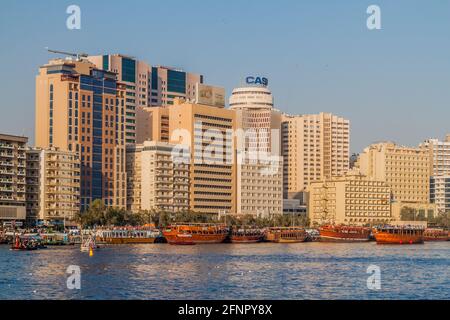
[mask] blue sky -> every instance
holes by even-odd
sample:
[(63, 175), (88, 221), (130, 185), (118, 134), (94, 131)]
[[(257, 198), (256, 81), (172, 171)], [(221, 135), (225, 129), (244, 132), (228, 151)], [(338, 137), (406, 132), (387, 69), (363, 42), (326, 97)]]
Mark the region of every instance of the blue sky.
[[(52, 57), (43, 49), (47, 47), (92, 54), (115, 53), (129, 54), (155, 65), (169, 65), (204, 74), (207, 83), (224, 86), (229, 94), (234, 86), (239, 86), (247, 74), (268, 76), (277, 108), (292, 114), (332, 112), (350, 119), (352, 151), (357, 152), (374, 141), (389, 140), (408, 145), (415, 145), (427, 138), (444, 136), (450, 129), (450, 0), (415, 1), (411, 0), (381, 1), (377, 0), (315, 1), (214, 0), (116, 1), (60, 1), (22, 1), (2, 0), (0, 14), (0, 132), (29, 135), (33, 142), (34, 128), (34, 83), (38, 68)], [(371, 3), (381, 7), (382, 30), (369, 31), (366, 26), (366, 9)], [(81, 30), (67, 30), (66, 25), (66, 8), (72, 4), (80, 5), (82, 15)]]

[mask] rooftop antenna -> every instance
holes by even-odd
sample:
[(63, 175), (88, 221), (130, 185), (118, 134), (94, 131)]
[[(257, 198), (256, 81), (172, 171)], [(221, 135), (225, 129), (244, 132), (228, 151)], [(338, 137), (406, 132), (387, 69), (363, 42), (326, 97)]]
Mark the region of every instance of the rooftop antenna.
[(87, 58), (88, 56), (88, 54), (84, 53), (74, 53), (62, 51), (49, 49), (50, 48), (46, 47), (46, 50), (51, 53), (61, 54), (63, 55), (75, 57), (77, 61), (81, 61), (83, 58)]

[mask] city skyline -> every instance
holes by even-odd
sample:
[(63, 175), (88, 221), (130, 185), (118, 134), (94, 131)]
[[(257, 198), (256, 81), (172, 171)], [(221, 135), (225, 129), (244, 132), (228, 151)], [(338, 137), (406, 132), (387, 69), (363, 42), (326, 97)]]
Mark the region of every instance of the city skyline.
[[(214, 8), (174, 1), (165, 4), (136, 2), (135, 7), (128, 3), (106, 8), (100, 4), (78, 1), (82, 14), (81, 30), (67, 30), (65, 23), (68, 16), (65, 12), (69, 2), (28, 3), (5, 3), (1, 21), (0, 39), (7, 49), (1, 52), (3, 76), (0, 81), (1, 106), (7, 116), (0, 118), (1, 131), (30, 137), (30, 143), (34, 144), (34, 82), (38, 67), (55, 56), (47, 54), (44, 47), (97, 54), (129, 54), (152, 65), (168, 65), (204, 75), (206, 83), (225, 87), (227, 99), (231, 94), (231, 90), (240, 85), (246, 75), (255, 74), (266, 76), (275, 100), (275, 107), (288, 114), (304, 114), (330, 112), (349, 119), (352, 124), (351, 152), (361, 152), (365, 146), (379, 140), (391, 140), (401, 144), (415, 146), (429, 138), (443, 138), (448, 130), (445, 125), (446, 105), (450, 99), (450, 94), (446, 88), (450, 81), (450, 47), (444, 41), (449, 25), (449, 2), (437, 3), (432, 9), (418, 1), (403, 1), (392, 3), (377, 1), (382, 13), (382, 29), (370, 31), (366, 26), (368, 1), (351, 1), (344, 4), (324, 3), (310, 4), (285, 1), (283, 7), (273, 3), (247, 3), (237, 6), (237, 2), (217, 3)], [(120, 11), (130, 23), (115, 26), (111, 21)], [(203, 46), (201, 39), (215, 39), (215, 51)], [(165, 23), (168, 14), (174, 18), (169, 25)], [(20, 15), (23, 19), (11, 19)]]

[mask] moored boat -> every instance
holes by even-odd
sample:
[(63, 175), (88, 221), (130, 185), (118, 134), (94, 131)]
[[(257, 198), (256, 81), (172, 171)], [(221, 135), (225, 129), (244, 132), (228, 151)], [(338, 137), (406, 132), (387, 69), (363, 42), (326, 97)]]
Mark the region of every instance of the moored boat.
[(320, 237), (320, 241), (325, 242), (365, 242), (370, 240), (371, 229), (363, 227), (356, 226), (332, 225), (326, 225), (319, 228)]
[(169, 244), (178, 245), (210, 244), (215, 243), (220, 243), (224, 242), (228, 234), (228, 229), (226, 225), (220, 224), (185, 223), (187, 224), (175, 224), (170, 226), (163, 230), (163, 235)]
[(42, 243), (47, 246), (58, 246), (67, 245), (71, 244), (69, 240), (69, 235), (65, 233), (41, 233), (40, 236), (42, 240)]
[(307, 233), (303, 227), (273, 227), (266, 230), (265, 240), (269, 242), (282, 243), (296, 243), (305, 242), (307, 239)]
[(246, 227), (232, 227), (231, 230), (229, 237), (229, 241), (232, 243), (255, 243), (263, 241), (264, 237), (264, 231), (258, 228)]
[(424, 235), (424, 241), (447, 241), (449, 240), (449, 236), (448, 231), (446, 231), (442, 229), (435, 229), (429, 228), (425, 230)]
[(105, 229), (97, 230), (96, 237), (98, 242), (108, 244), (146, 244), (153, 243), (161, 238), (161, 233), (158, 229), (152, 228), (143, 228), (126, 227), (120, 228)]
[(39, 248), (39, 244), (33, 237), (23, 236), (16, 235), (12, 245), (11, 246), (11, 250), (19, 251), (23, 251), (36, 250)]
[(374, 233), (377, 244), (422, 244), (424, 241), (424, 228), (420, 226), (384, 226), (382, 227), (378, 227), (374, 229)]

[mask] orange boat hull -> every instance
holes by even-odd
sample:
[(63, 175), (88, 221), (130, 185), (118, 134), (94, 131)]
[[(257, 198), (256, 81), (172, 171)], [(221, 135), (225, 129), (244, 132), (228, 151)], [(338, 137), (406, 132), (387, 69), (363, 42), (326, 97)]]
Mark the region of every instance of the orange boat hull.
[(369, 231), (362, 233), (346, 233), (329, 230), (322, 230), (321, 228), (320, 233), (320, 241), (323, 242), (368, 242), (370, 239), (370, 231)]
[(224, 241), (226, 237), (226, 234), (197, 235), (199, 234), (186, 235), (176, 232), (163, 232), (163, 234), (169, 244), (176, 245), (184, 245), (207, 244), (212, 244), (225, 242)]
[(424, 241), (428, 242), (439, 241), (449, 241), (449, 237), (447, 236), (441, 236), (433, 237), (425, 236), (424, 239)]
[(384, 232), (379, 232), (375, 234), (375, 238), (377, 242), (377, 244), (421, 244), (425, 241), (423, 235), (407, 235), (395, 234)]
[(254, 243), (261, 242), (263, 239), (263, 235), (256, 236), (236, 236), (236, 235), (230, 237), (230, 242), (233, 243)]

